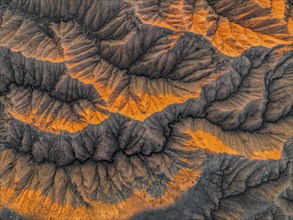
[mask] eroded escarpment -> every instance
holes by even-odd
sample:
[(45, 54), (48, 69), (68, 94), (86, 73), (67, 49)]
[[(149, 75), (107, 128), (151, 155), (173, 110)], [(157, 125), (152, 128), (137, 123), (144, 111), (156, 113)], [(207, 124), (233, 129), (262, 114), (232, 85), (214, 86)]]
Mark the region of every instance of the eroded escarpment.
[(290, 219), (292, 215), (292, 194), (288, 191), (292, 190), (292, 141), (286, 144), (284, 150), (282, 159), (278, 161), (252, 161), (238, 156), (226, 155), (209, 155), (203, 167), (203, 173), (197, 184), (193, 187), (177, 202), (173, 205), (165, 209), (155, 210), (150, 211), (136, 215), (131, 219), (177, 219), (181, 218), (186, 219), (257, 219), (261, 218), (268, 219), (272, 218), (281, 219)]
[[(224, 74), (203, 88), (199, 98), (187, 100), (184, 104), (175, 104), (168, 107), (162, 112), (156, 113), (143, 122), (137, 121), (115, 113), (98, 125), (89, 125), (79, 132), (72, 133), (65, 131), (57, 134), (39, 130), (37, 126), (14, 119), (12, 114), (5, 111), (6, 105), (2, 105), (2, 124), (3, 128), (2, 139), (2, 176), (4, 180), (1, 185), (5, 188), (15, 183), (14, 192), (8, 192), (10, 202), (18, 199), (24, 191), (30, 196), (30, 190), (40, 191), (39, 197), (45, 196), (61, 206), (68, 204), (71, 208), (66, 212), (74, 213), (74, 207), (85, 207), (85, 211), (94, 207), (92, 201), (101, 202), (106, 205), (113, 204), (115, 210), (122, 210), (114, 206), (124, 200), (132, 202), (144, 200), (144, 196), (148, 195), (154, 203), (161, 199), (166, 206), (174, 200), (174, 193), (179, 186), (173, 186), (173, 196), (165, 197), (172, 182), (186, 178), (187, 186), (180, 189), (182, 193), (195, 183), (196, 178), (203, 169), (202, 164), (207, 158), (208, 153), (225, 153), (245, 156), (259, 160), (271, 159), (276, 160), (280, 159), (283, 146), (293, 136), (290, 132), (292, 125), (291, 110), (286, 112), (282, 109), (270, 109), (272, 93), (268, 94), (271, 85), (276, 85), (289, 68), (291, 64), (291, 53), (287, 47), (277, 47), (272, 50), (261, 48), (254, 48), (233, 61), (231, 71)], [(251, 92), (252, 98), (259, 95), (255, 100), (249, 99), (254, 103), (258, 102), (265, 105), (258, 110), (256, 105), (256, 116), (260, 121), (245, 129), (240, 126), (251, 117), (251, 112), (240, 121), (236, 116), (233, 122), (237, 126), (226, 127), (225, 120), (214, 122), (209, 117), (216, 106), (229, 101), (233, 103), (234, 97), (244, 89), (254, 89), (245, 82), (263, 83), (264, 94)], [(17, 77), (11, 77), (12, 83), (8, 83), (3, 92), (3, 103), (14, 103), (9, 98), (10, 90), (19, 89), (15, 81)], [(65, 89), (59, 99), (73, 95), (69, 88), (66, 95)], [(244, 101), (244, 106), (237, 105), (243, 114), (248, 111)], [(254, 78), (254, 72), (260, 69), (263, 77)], [(277, 120), (271, 121), (270, 112), (279, 116)], [(58, 97), (58, 93), (54, 91), (47, 91), (53, 96)], [(259, 61), (255, 60), (255, 56), (260, 56)], [(278, 55), (284, 58), (278, 60)], [(27, 88), (31, 82), (26, 82)], [(224, 114), (217, 110), (218, 114)], [(39, 83), (38, 87), (44, 86)], [(146, 194), (141, 193), (144, 189)], [(129, 217), (129, 213), (124, 214)]]
[[(210, 219), (242, 218), (246, 219), (269, 218), (287, 218), (291, 215), (292, 141), (293, 134), (292, 107), (292, 70), (293, 66), (290, 25), (289, 4), (272, 1), (236, 1), (230, 4), (213, 1), (81, 1), (6, 1), (0, 1), (0, 34), (4, 36), (0, 41), (0, 204), (16, 212), (4, 212), (12, 216), (19, 214), (28, 218), (127, 219), (131, 217), (141, 219), (159, 218)], [(142, 213), (151, 209), (161, 210)]]

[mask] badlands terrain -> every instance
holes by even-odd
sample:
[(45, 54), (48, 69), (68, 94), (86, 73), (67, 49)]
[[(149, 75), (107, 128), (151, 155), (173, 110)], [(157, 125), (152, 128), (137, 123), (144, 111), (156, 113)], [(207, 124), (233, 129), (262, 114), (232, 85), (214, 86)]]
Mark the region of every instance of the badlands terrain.
[(260, 219), (293, 220), (293, 178), (292, 173), (293, 149), (293, 0), (0, 0), (0, 219), (26, 219), (163, 220), (243, 219), (247, 220)]

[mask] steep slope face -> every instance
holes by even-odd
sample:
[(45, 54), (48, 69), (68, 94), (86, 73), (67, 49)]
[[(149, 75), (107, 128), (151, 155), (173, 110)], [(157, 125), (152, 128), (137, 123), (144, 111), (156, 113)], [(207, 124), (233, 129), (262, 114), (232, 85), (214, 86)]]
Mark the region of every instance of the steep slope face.
[(251, 161), (238, 156), (224, 155), (210, 155), (207, 159), (203, 167), (204, 171), (197, 184), (184, 194), (180, 200), (171, 206), (165, 209), (150, 211), (136, 215), (131, 219), (229, 219), (292, 219), (292, 142), (285, 147), (282, 159), (278, 161)]
[(266, 1), (154, 0), (127, 0), (108, 1), (86, 0), (44, 1), (0, 0), (0, 218), (57, 219), (128, 219), (290, 219), (292, 215), (292, 196), (293, 84), (292, 7), (290, 2), (270, 0)]

